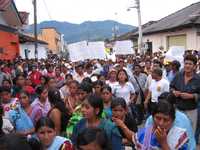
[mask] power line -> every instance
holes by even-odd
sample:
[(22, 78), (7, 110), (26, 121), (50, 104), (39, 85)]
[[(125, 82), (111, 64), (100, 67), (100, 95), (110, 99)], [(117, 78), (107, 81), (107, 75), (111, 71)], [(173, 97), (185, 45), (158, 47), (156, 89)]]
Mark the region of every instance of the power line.
[(52, 20), (52, 17), (47, 5), (46, 1), (44, 0), (43, 1), (43, 2), (45, 6), (45, 8), (47, 12), (49, 19)]

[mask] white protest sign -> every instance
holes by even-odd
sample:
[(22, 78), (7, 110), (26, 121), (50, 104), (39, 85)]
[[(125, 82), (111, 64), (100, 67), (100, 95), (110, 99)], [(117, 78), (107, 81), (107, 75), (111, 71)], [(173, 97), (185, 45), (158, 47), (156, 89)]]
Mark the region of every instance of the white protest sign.
[(70, 60), (74, 62), (77, 61), (88, 59), (104, 59), (106, 58), (104, 42), (91, 42), (83, 41), (81, 42), (73, 43), (68, 45), (69, 55), (70, 56)]
[(116, 44), (115, 42), (114, 48), (113, 48), (116, 54), (117, 55), (121, 55), (134, 54), (133, 45), (132, 41), (128, 40), (124, 40), (126, 41), (116, 41)]
[(80, 41), (82, 42), (73, 43), (68, 45), (68, 49), (70, 58), (70, 60), (74, 62), (77, 61), (84, 60), (86, 56), (85, 56), (87, 53), (87, 42), (85, 41)]
[(181, 46), (174, 46), (170, 47), (170, 48), (165, 55), (165, 58), (171, 61), (176, 60), (178, 60), (179, 58), (180, 62), (183, 58), (183, 56), (185, 52), (185, 48)]
[(171, 46), (165, 55), (165, 60), (167, 61), (171, 61), (176, 60), (180, 62), (182, 66), (183, 64), (184, 57), (183, 57), (185, 52), (185, 48), (182, 46), (172, 46), (172, 48)]
[(90, 42), (88, 43), (88, 47), (87, 48), (90, 53), (90, 57), (88, 58), (93, 59), (105, 59), (106, 58), (105, 49), (104, 42), (98, 41), (100, 42)]

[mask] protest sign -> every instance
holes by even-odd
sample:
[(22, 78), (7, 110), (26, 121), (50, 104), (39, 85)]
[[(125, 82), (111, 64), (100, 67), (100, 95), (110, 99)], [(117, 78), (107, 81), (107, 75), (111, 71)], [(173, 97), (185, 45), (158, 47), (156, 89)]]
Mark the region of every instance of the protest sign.
[(114, 50), (117, 56), (118, 55), (123, 55), (134, 54), (133, 45), (132, 41), (128, 40), (124, 40), (126, 41), (116, 41), (116, 42), (113, 49), (114, 49)]
[(82, 42), (73, 43), (68, 45), (69, 56), (71, 61), (75, 62), (76, 61), (84, 60), (86, 56), (85, 55), (87, 52), (87, 41), (80, 41)]
[(182, 66), (183, 64), (185, 49), (183, 46), (173, 46), (171, 47), (170, 48), (165, 55), (165, 61), (171, 61), (176, 60), (180, 62)]
[(104, 42), (92, 42), (83, 41), (79, 42), (71, 44), (68, 45), (68, 49), (70, 58), (70, 60), (74, 62), (77, 61), (88, 59), (104, 59), (106, 58)]

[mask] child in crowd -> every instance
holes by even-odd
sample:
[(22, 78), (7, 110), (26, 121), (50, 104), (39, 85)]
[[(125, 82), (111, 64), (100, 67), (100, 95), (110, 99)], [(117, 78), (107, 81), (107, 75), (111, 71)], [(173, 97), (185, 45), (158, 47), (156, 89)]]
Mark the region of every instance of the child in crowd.
[(66, 107), (69, 111), (70, 115), (71, 114), (73, 113), (75, 108), (77, 104), (77, 96), (79, 84), (79, 82), (75, 80), (71, 80), (73, 81), (70, 81), (68, 86), (69, 88), (69, 94), (68, 94), (66, 98), (65, 96), (64, 102)]
[(71, 137), (72, 135), (73, 129), (76, 124), (81, 120), (83, 116), (82, 115), (81, 109), (83, 101), (85, 100), (88, 95), (92, 93), (92, 85), (89, 83), (85, 81), (82, 81), (82, 82), (79, 87), (77, 92), (78, 94), (76, 106), (69, 121), (67, 125), (66, 131), (67, 137)]
[(111, 140), (111, 144), (113, 149), (116, 150), (122, 150), (122, 138), (117, 128), (111, 121), (103, 119), (101, 119), (101, 117), (103, 110), (103, 100), (99, 97), (95, 95), (91, 95), (83, 101), (82, 107), (82, 111), (84, 118), (78, 122), (78, 123), (74, 128), (72, 136), (72, 140), (73, 144), (77, 145), (77, 136), (86, 128), (95, 127), (103, 129), (108, 137), (109, 140)]
[(60, 88), (61, 99), (62, 98), (63, 99), (69, 95), (69, 83), (73, 80), (73, 76), (70, 74), (66, 74), (65, 77), (65, 85), (64, 83), (63, 87)]
[(106, 118), (107, 118), (111, 119), (112, 115), (111, 105), (112, 99), (112, 90), (110, 86), (106, 85), (104, 86), (103, 86), (101, 91), (102, 95), (102, 97), (104, 105), (104, 111)]
[(5, 118), (9, 118), (9, 114), (8, 112), (17, 104), (19, 104), (19, 100), (16, 98), (12, 98), (11, 91), (12, 90), (8, 87), (2, 87), (0, 88), (1, 100), (4, 114)]
[(112, 150), (112, 148), (109, 140), (106, 134), (103, 130), (96, 128), (87, 128), (84, 130), (78, 135), (77, 140), (77, 147), (75, 148), (82, 150), (87, 150), (91, 149), (91, 150), (95, 148), (97, 150)]
[(93, 85), (94, 93), (99, 96), (101, 96), (101, 91), (104, 84), (101, 80), (98, 80), (94, 82)]
[[(134, 119), (132, 114), (128, 110), (128, 108), (124, 99), (122, 98), (116, 98), (114, 99), (113, 100), (111, 104), (112, 114), (112, 118), (113, 122), (115, 122), (117, 126), (118, 124), (118, 122), (121, 121), (126, 125), (128, 129), (134, 132), (137, 132), (137, 127), (135, 119)], [(120, 127), (121, 126), (118, 126), (121, 136), (122, 134), (123, 140), (123, 144), (126, 145), (132, 145), (131, 141), (129, 141), (126, 137), (125, 133), (123, 131)]]
[(3, 107), (1, 103), (0, 105), (0, 136), (3, 136), (4, 134), (8, 134), (13, 132), (14, 131), (14, 127), (13, 126), (8, 118), (5, 118), (4, 113)]
[(19, 98), (20, 93), (25, 87), (25, 76), (21, 74), (17, 75), (13, 80), (14, 86), (12, 88), (12, 95), (15, 97)]
[(32, 106), (33, 110), (38, 110), (38, 112), (42, 112), (42, 116), (44, 117), (48, 115), (47, 114), (51, 108), (50, 101), (49, 103), (48, 96), (48, 91), (47, 87), (43, 86), (38, 86), (36, 89), (36, 93), (38, 98), (37, 97), (31, 105), (31, 108)]
[(108, 76), (108, 80), (106, 81), (106, 85), (107, 84), (112, 88), (112, 92), (113, 92), (113, 88), (117, 83), (117, 70), (116, 70), (113, 68), (112, 67), (109, 71)]
[(12, 86), (12, 84), (10, 80), (6, 79), (5, 78), (2, 82), (2, 87), (4, 87), (11, 88)]
[(34, 132), (34, 128), (33, 124), (31, 120), (20, 104), (19, 100), (16, 98), (12, 98), (11, 95), (11, 90), (9, 88), (3, 87), (2, 86), (1, 92), (2, 104), (4, 112), (4, 117), (7, 118), (11, 122), (15, 129), (17, 133), (22, 134), (20, 135), (24, 135), (33, 134)]

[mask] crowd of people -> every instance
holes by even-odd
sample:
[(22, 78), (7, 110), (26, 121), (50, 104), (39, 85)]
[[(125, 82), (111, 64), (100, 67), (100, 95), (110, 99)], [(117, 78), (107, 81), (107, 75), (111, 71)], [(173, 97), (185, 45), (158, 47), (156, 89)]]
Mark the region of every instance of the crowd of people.
[(171, 61), (165, 60), (163, 55), (159, 53), (141, 56), (140, 55), (118, 56), (116, 61), (108, 60), (87, 60), (76, 62), (67, 61), (67, 60), (55, 57), (50, 57), (45, 60), (25, 60), (18, 58), (12, 61), (0, 60), (0, 150), (22, 150), (20, 149), (33, 150), (124, 150), (128, 147), (134, 150), (197, 150), (197, 144), (199, 143), (200, 125), (200, 62), (199, 54), (186, 51), (182, 65), (178, 60)]

